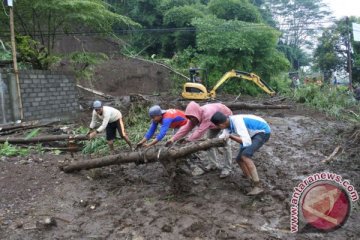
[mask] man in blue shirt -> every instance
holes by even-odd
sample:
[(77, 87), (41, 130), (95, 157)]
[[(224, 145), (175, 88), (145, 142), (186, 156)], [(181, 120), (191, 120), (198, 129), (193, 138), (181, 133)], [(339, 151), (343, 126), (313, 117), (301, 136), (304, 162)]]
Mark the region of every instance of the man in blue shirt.
[(246, 115), (240, 114), (227, 117), (221, 112), (217, 112), (212, 116), (211, 120), (215, 125), (222, 129), (224, 129), (222, 134), (219, 136), (222, 138), (229, 138), (241, 144), (239, 153), (236, 159), (240, 167), (245, 175), (253, 182), (254, 186), (252, 190), (247, 195), (256, 195), (264, 191), (260, 186), (260, 183), (258, 175), (255, 164), (251, 159), (253, 155), (270, 137), (271, 130), (268, 124), (265, 120), (260, 117), (253, 115)]
[[(175, 131), (186, 124), (188, 120), (185, 115), (183, 111), (175, 109), (162, 110), (159, 105), (153, 105), (149, 110), (149, 115), (152, 119), (150, 127), (144, 137), (137, 145), (137, 147), (143, 146), (144, 147), (149, 147), (156, 144), (164, 138), (169, 128), (175, 129)], [(162, 124), (159, 132), (155, 139), (151, 142), (147, 144), (146, 142), (153, 137), (159, 124)]]

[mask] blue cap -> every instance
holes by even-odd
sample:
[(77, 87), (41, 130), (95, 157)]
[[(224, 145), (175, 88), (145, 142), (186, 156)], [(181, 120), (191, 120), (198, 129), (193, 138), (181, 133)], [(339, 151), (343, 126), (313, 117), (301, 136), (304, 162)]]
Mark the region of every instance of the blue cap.
[(164, 114), (166, 111), (161, 109), (161, 107), (157, 105), (152, 106), (149, 110), (149, 113), (150, 117), (157, 116)]
[(102, 102), (98, 100), (97, 100), (93, 102), (93, 107), (94, 109), (98, 109), (102, 107)]

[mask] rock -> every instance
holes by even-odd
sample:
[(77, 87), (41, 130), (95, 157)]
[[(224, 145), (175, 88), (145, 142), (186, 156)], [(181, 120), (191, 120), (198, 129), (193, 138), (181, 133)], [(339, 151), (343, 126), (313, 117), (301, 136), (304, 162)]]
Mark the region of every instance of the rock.
[(26, 165), (30, 163), (26, 160), (21, 160), (20, 159), (19, 164), (24, 165)]
[(56, 222), (55, 218), (51, 217), (46, 217), (43, 219), (43, 223), (45, 227), (57, 226), (57, 222)]
[(271, 116), (275, 117), (283, 118), (286, 116), (282, 113), (276, 113)]
[(168, 233), (172, 232), (172, 227), (169, 225), (166, 224), (161, 228), (163, 232), (167, 232)]
[(84, 200), (81, 199), (78, 204), (80, 207), (86, 207), (88, 205), (88, 201)]
[(18, 229), (23, 227), (23, 223), (21, 222), (17, 222), (15, 225), (16, 228)]
[(261, 209), (261, 212), (262, 214), (273, 211), (275, 210), (274, 206), (267, 206), (269, 207), (265, 207)]
[(26, 230), (30, 230), (37, 229), (37, 224), (35, 223), (26, 223), (25, 225), (24, 223), (23, 229)]
[(276, 198), (282, 201), (284, 201), (286, 198), (286, 196), (284, 192), (280, 190), (276, 190), (272, 192), (271, 195)]
[[(34, 226), (29, 226), (31, 227), (27, 229), (46, 229), (50, 228), (54, 226), (57, 226), (57, 222), (56, 222), (55, 218), (51, 217), (46, 217), (41, 221), (37, 221), (35, 225), (35, 228), (32, 227)], [(24, 229), (26, 229), (25, 226)]]
[(223, 229), (219, 229), (216, 231), (216, 235), (217, 239), (228, 239), (228, 233)]
[(205, 171), (198, 166), (195, 166), (191, 173), (192, 176), (199, 176), (205, 173)]

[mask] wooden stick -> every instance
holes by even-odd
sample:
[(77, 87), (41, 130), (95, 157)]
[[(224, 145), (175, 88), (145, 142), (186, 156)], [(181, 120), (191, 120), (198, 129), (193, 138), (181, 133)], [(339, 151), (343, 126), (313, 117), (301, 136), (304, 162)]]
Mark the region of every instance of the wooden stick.
[(334, 157), (337, 155), (342, 148), (341, 146), (337, 146), (331, 154), (331, 155), (321, 161), (323, 163), (325, 163), (331, 161), (333, 158)]

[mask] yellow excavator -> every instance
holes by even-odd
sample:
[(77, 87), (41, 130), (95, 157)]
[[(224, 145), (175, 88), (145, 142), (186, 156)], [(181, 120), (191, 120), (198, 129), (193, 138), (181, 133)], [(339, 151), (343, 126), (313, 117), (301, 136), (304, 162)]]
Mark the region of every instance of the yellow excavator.
[(265, 92), (271, 96), (273, 96), (277, 93), (265, 82), (261, 78), (255, 74), (236, 70), (232, 70), (225, 73), (210, 91), (207, 90), (209, 86), (204, 86), (202, 83), (208, 84), (207, 77), (207, 73), (206, 69), (198, 68), (189, 68), (190, 77), (190, 81), (184, 84), (183, 87), (182, 97), (186, 99), (197, 100), (215, 99), (216, 95), (216, 90), (224, 83), (228, 80), (232, 78), (238, 78), (254, 82), (258, 86)]

